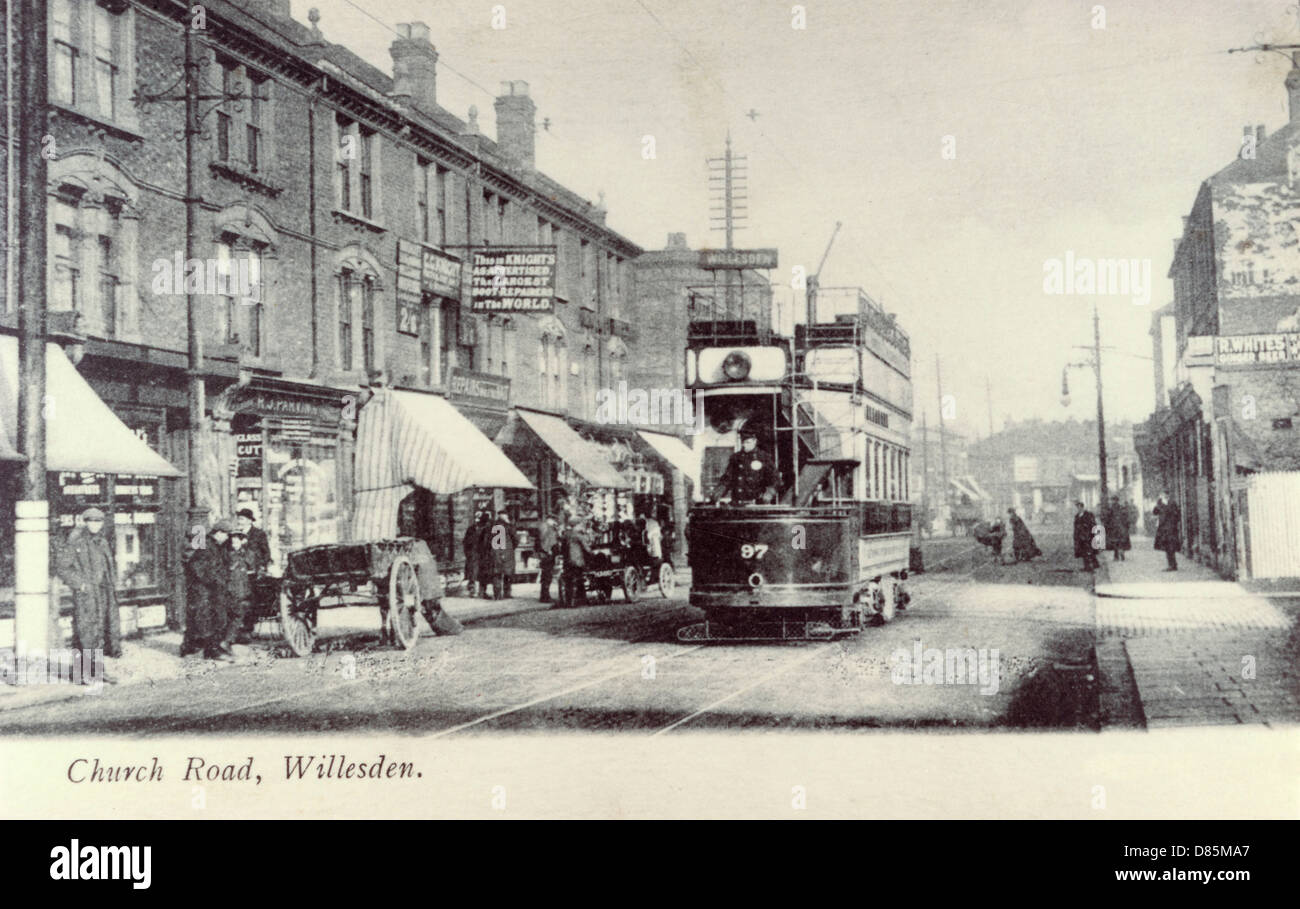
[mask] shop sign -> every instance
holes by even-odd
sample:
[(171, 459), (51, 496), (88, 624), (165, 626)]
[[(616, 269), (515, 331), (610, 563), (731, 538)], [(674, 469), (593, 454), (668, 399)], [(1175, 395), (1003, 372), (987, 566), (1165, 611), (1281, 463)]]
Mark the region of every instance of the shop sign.
[(470, 400), (475, 403), (485, 403), (503, 408), (507, 407), (510, 397), (511, 379), (457, 367), (452, 367), (449, 383), (449, 393), (454, 398)]
[(552, 312), (554, 307), (556, 268), (556, 248), (552, 245), (528, 247), (491, 247), (472, 251), (471, 307), (474, 312)]
[(65, 502), (71, 504), (80, 502), (93, 503), (103, 502), (105, 494), (106, 475), (86, 472), (59, 472), (57, 481), (60, 495)]
[(263, 416), (299, 417), (325, 423), (338, 422), (340, 406), (335, 404), (283, 395), (264, 391), (252, 391), (245, 394), (236, 405), (240, 411), (254, 412)]
[(421, 286), (424, 291), (453, 300), (459, 300), (461, 293), (461, 260), (433, 249), (423, 248), (422, 255)]
[(1215, 361), (1218, 366), (1252, 365), (1295, 362), (1300, 361), (1300, 332), (1291, 332), (1217, 337), (1215, 341)]

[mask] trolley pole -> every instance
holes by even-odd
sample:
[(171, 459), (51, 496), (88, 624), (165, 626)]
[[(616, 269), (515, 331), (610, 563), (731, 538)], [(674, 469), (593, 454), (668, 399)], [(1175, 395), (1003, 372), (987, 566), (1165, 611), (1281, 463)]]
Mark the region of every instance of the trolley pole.
[(1108, 490), (1108, 473), (1103, 400), (1102, 369), (1098, 306), (1094, 299), (1093, 321), (1094, 325), (1094, 359), (1093, 363), (1096, 375), (1098, 438), (1099, 476), (1099, 496), (1098, 511), (1109, 501)]
[(940, 500), (947, 506), (947, 518), (950, 535), (953, 533), (948, 472), (948, 464), (946, 456), (946, 434), (943, 410), (943, 397), (940, 360), (936, 354), (936, 376), (939, 406), (940, 465), (943, 488)]
[(22, 471), (15, 509), (15, 614), (14, 645), (33, 657), (41, 657), (62, 644), (58, 632), (58, 604), (50, 596), (50, 529), (46, 477), (46, 406), (47, 280), (47, 162), (42, 153), (47, 123), (48, 94), (47, 9), (44, 0), (20, 0), (16, 4), (15, 31), (22, 38), (14, 43), (20, 56), (14, 69), (17, 77), (17, 200), (19, 232), (17, 239), (19, 358), (17, 448), (27, 459)]

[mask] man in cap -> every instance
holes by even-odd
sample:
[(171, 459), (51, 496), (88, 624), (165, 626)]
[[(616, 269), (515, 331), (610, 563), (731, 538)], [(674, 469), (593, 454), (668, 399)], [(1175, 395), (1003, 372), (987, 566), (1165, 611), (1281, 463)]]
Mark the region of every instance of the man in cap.
[(550, 591), (554, 573), (554, 568), (559, 549), (559, 533), (557, 523), (554, 516), (547, 516), (538, 529), (538, 552), (540, 572), (539, 584), (540, 590), (539, 603), (551, 603)]
[(732, 454), (715, 493), (715, 498), (724, 498), (729, 492), (732, 504), (743, 505), (758, 503), (766, 504), (775, 498), (776, 472), (767, 454), (759, 450), (757, 431), (747, 426), (740, 429), (741, 450)]
[(115, 594), (116, 574), (110, 545), (102, 531), (106, 515), (99, 509), (91, 507), (82, 512), (80, 524), (72, 530), (57, 556), (56, 571), (61, 580), (71, 589), (74, 602), (73, 625), (73, 648), (87, 652), (101, 651), (108, 657), (121, 657), (121, 641), (120, 618)]
[(591, 556), (591, 545), (581, 517), (573, 514), (569, 521), (569, 526), (564, 536), (564, 553), (565, 557), (561, 585), (561, 595), (556, 606), (571, 606), (586, 605), (586, 594), (583, 576), (588, 558)]
[(1096, 571), (1099, 567), (1096, 551), (1101, 548), (1104, 542), (1104, 527), (1099, 535), (1097, 531), (1100, 526), (1091, 512), (1087, 511), (1082, 501), (1076, 501), (1075, 506), (1076, 510), (1073, 529), (1074, 555), (1083, 560), (1083, 571)]
[(230, 598), (231, 572), (226, 543), (234, 527), (229, 520), (223, 519), (215, 522), (206, 537), (196, 542), (200, 545), (191, 548), (185, 559), (186, 591), (186, 626), (181, 648), (181, 657), (201, 653), (205, 658), (232, 662), (233, 657), (225, 643), (225, 638), (233, 612)]

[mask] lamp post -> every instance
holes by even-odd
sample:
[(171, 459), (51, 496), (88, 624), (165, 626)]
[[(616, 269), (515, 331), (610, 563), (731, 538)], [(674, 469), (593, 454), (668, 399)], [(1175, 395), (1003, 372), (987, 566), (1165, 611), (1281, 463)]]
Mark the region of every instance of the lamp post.
[(1090, 360), (1067, 363), (1062, 372), (1062, 405), (1068, 407), (1071, 400), (1068, 385), (1068, 370), (1074, 368), (1091, 367), (1095, 373), (1097, 395), (1098, 460), (1099, 466), (1099, 496), (1098, 507), (1104, 506), (1108, 498), (1107, 457), (1105, 434), (1102, 373), (1101, 368), (1101, 351), (1098, 307), (1094, 300), (1093, 313), (1094, 344), (1091, 350), (1092, 356)]

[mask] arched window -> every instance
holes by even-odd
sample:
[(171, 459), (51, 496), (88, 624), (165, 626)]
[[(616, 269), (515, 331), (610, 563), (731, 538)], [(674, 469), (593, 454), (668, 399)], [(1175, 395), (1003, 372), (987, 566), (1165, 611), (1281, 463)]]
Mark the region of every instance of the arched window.
[(383, 289), (378, 262), (372, 254), (355, 246), (344, 249), (339, 257), (335, 275), (336, 290), (338, 365), (341, 370), (361, 369), (368, 375), (379, 368), (382, 361), (382, 333), (378, 329), (379, 296)]
[[(107, 157), (78, 153), (51, 161), (49, 169), (50, 184), (47, 232), (47, 278), (50, 311), (75, 311), (82, 315), (82, 329), (93, 337), (138, 337), (137, 253), (139, 216), (138, 191), (133, 181)], [(184, 283), (159, 282), (167, 294), (181, 291)]]

